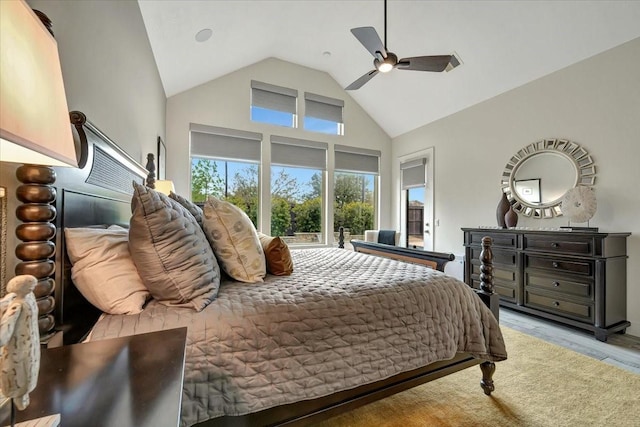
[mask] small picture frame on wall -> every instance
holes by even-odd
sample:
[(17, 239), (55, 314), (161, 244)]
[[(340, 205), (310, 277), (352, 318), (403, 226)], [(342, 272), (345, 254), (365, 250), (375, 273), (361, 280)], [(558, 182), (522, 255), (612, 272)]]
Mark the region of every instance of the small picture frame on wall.
[(158, 180), (166, 180), (166, 147), (162, 138), (158, 135), (157, 142), (157, 174)]

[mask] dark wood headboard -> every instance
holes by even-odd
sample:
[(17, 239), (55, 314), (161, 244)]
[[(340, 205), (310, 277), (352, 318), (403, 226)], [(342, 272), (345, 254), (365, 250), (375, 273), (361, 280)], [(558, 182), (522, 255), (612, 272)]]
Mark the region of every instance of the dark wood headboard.
[(56, 330), (63, 331), (63, 343), (68, 344), (78, 342), (87, 334), (101, 313), (81, 295), (71, 280), (71, 264), (67, 256), (64, 235), (64, 228), (96, 226), (101, 227), (116, 224), (128, 227), (131, 214), (131, 197), (133, 193), (132, 180), (143, 184), (147, 174), (147, 170), (126, 153), (94, 125), (88, 121), (83, 113), (75, 111), (70, 114), (79, 161), (80, 169), (56, 168), (58, 176), (55, 186), (57, 190), (56, 208), (58, 213), (56, 220), (57, 235), (56, 240), (55, 311)]

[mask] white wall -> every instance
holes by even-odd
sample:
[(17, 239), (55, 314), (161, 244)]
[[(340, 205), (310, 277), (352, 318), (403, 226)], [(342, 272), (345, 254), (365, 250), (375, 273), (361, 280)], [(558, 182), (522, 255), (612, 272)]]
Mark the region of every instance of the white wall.
[[(333, 144), (340, 144), (382, 151), (380, 195), (382, 201), (380, 212), (380, 226), (387, 227), (391, 224), (390, 209), (387, 202), (390, 196), (390, 159), (391, 155), (390, 138), (327, 73), (304, 67), (273, 58), (269, 58), (169, 98), (167, 102), (167, 178), (174, 181), (177, 193), (190, 195), (189, 124), (195, 123), (263, 133), (263, 161), (268, 162), (270, 158), (269, 143), (272, 134), (288, 137), (327, 142), (329, 146), (329, 176), (333, 171)], [(250, 121), (250, 80), (254, 80), (298, 90), (298, 112), (300, 126), (304, 115), (304, 91), (345, 100), (344, 114), (345, 131), (343, 136), (324, 134), (254, 122)], [(263, 199), (271, 199), (267, 188), (262, 188)], [(270, 210), (263, 209), (263, 219)], [(263, 168), (263, 180), (268, 171)], [(329, 199), (333, 189), (329, 188)]]
[[(393, 139), (393, 158), (431, 146), (435, 147), (435, 218), (441, 225), (435, 228), (435, 251), (462, 253), (463, 237), (460, 227), (496, 226), (495, 210), (500, 198), (500, 178), (507, 161), (518, 150), (528, 144), (544, 138), (565, 138), (577, 142), (590, 152), (597, 166), (596, 193), (599, 208), (589, 224), (607, 232), (632, 232), (628, 244), (627, 318), (632, 324), (629, 333), (640, 337), (640, 189), (640, 38), (625, 44), (482, 103)], [(568, 224), (566, 218), (538, 220), (520, 217), (518, 225), (532, 227), (555, 227)], [(394, 161), (393, 180), (393, 199), (397, 205), (400, 196), (398, 172)], [(392, 212), (394, 224), (398, 221), (398, 213)]]
[[(155, 153), (157, 136), (164, 136), (166, 99), (137, 1), (88, 1), (29, 0), (28, 5), (43, 12), (51, 19), (58, 46), (69, 111), (79, 110), (85, 113), (87, 118), (135, 159), (144, 165), (143, 158), (150, 151)], [(17, 221), (12, 217), (18, 202), (14, 194), (18, 184), (15, 175), (16, 164), (0, 163), (0, 185), (8, 187), (8, 230), (14, 230)], [(11, 278), (16, 260), (12, 252), (17, 242), (12, 231), (8, 235), (7, 265)]]

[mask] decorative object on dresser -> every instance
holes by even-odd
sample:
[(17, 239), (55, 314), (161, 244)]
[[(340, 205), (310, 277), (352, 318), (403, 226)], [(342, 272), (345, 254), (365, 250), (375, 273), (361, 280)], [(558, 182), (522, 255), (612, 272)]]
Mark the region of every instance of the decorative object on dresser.
[(24, 204), (16, 208), (16, 217), (23, 222), (16, 229), (16, 236), (22, 242), (16, 247), (15, 254), (20, 261), (14, 270), (17, 275), (32, 275), (39, 279), (34, 292), (38, 300), (40, 337), (44, 344), (51, 336), (55, 322), (52, 314), (54, 307), (53, 299), (55, 263), (50, 259), (56, 254), (56, 245), (52, 240), (56, 235), (56, 226), (50, 222), (56, 218), (56, 208), (52, 205), (56, 200), (56, 190), (53, 186), (56, 180), (56, 172), (50, 166), (70, 166), (77, 167), (78, 163), (69, 118), (57, 46), (51, 30), (51, 21), (43, 14), (32, 10), (24, 1), (0, 1), (0, 56), (1, 92), (0, 119), (0, 161), (6, 162), (25, 163), (16, 170), (16, 177), (22, 184), (16, 190), (17, 199)]
[(597, 231), (597, 229), (590, 229), (588, 223), (595, 213), (597, 208), (597, 202), (594, 191), (591, 187), (583, 186), (578, 186), (567, 191), (562, 198), (561, 205), (562, 214), (569, 217), (569, 221), (580, 223), (587, 222), (587, 228), (583, 230), (590, 230)]
[(506, 228), (505, 216), (511, 207), (511, 206), (505, 192), (500, 192), (502, 193), (501, 198), (497, 206), (496, 211), (496, 218), (498, 227), (502, 228)]
[(509, 209), (505, 215), (505, 222), (506, 228), (512, 228), (517, 226), (518, 218), (518, 216), (516, 212), (510, 204)]
[(501, 186), (514, 210), (522, 216), (536, 218), (551, 218), (563, 215), (560, 205), (564, 194), (571, 188), (582, 186), (593, 186), (595, 182), (596, 169), (593, 160), (587, 151), (577, 143), (563, 139), (545, 139), (530, 144), (522, 148), (508, 161), (501, 178)]
[(605, 341), (609, 335), (618, 332), (623, 333), (630, 324), (626, 319), (626, 289), (627, 283), (626, 266), (627, 262), (626, 241), (630, 233), (609, 233), (572, 231), (508, 230), (477, 228), (463, 228), (465, 251), (465, 282), (475, 288), (479, 287), (480, 266), (477, 260), (480, 252), (482, 237), (487, 236), (493, 237), (494, 267), (494, 285), (503, 306), (593, 332), (598, 340)]

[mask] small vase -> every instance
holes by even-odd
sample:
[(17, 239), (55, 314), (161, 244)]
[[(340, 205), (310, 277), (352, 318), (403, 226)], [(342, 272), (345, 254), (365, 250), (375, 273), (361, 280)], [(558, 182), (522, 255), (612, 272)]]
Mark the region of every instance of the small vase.
[(511, 207), (506, 195), (503, 191), (502, 193), (502, 197), (496, 209), (496, 215), (497, 223), (500, 228), (506, 228), (505, 217), (506, 213), (508, 212)]
[(509, 209), (505, 215), (504, 220), (505, 220), (505, 224), (507, 228), (511, 228), (516, 227), (518, 220), (518, 216), (516, 212), (511, 205), (510, 205)]

